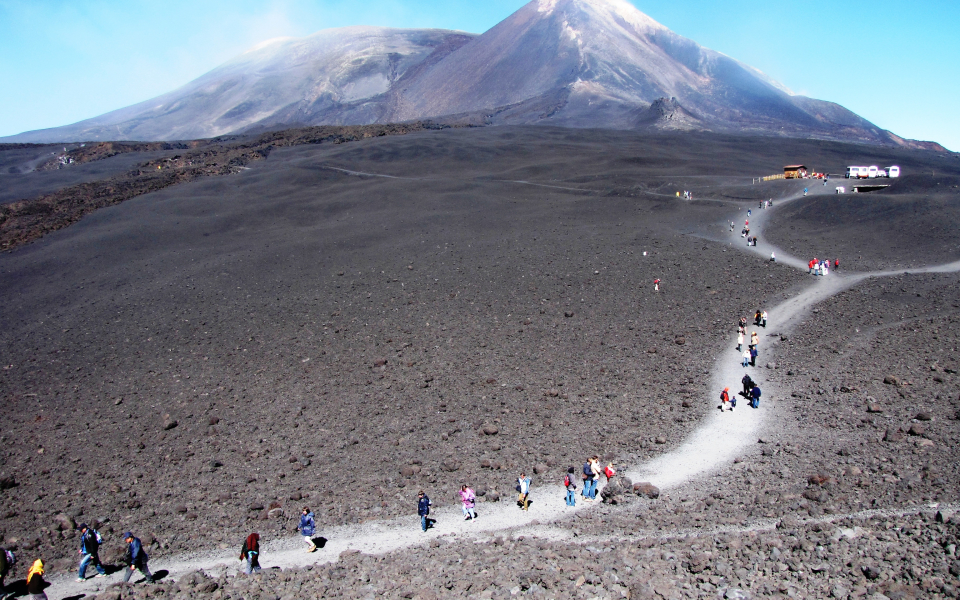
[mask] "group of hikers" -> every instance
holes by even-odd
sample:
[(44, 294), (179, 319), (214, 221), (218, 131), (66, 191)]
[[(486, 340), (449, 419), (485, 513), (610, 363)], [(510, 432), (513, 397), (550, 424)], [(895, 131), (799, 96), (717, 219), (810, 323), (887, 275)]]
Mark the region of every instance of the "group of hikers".
[[(742, 353), (742, 367), (756, 366), (756, 360), (758, 356), (759, 337), (758, 333), (755, 329), (750, 335), (746, 348), (744, 346), (744, 342), (746, 338), (746, 328), (747, 320), (742, 316), (738, 324), (737, 345), (737, 351)], [(767, 321), (767, 314), (765, 310), (757, 309), (754, 321), (755, 325), (765, 328)]]
[[(99, 557), (99, 549), (103, 542), (102, 534), (83, 522), (76, 528), (80, 533), (79, 550), (80, 559), (77, 582), (86, 581), (86, 571), (92, 565), (97, 571), (96, 578), (107, 577), (107, 572)], [(123, 560), (123, 582), (128, 582), (135, 571), (140, 571), (148, 583), (153, 583), (154, 579), (148, 567), (148, 557), (139, 538), (129, 531), (123, 534), (126, 550)], [(47, 598), (44, 589), (48, 586), (44, 579), (45, 567), (42, 559), (36, 559), (29, 570), (25, 581), (27, 596), (32, 599), (39, 600)], [(11, 551), (0, 547), (0, 600), (14, 597), (15, 592), (7, 589), (4, 579), (16, 562), (16, 555)]]
[[(831, 267), (831, 262), (829, 259), (821, 260), (815, 257), (808, 263), (809, 274), (816, 276), (828, 275)], [(839, 272), (839, 259), (835, 259), (833, 262), (833, 268)]]
[[(746, 331), (747, 321), (746, 317), (741, 317), (738, 322), (737, 347), (738, 352), (742, 351), (742, 367), (755, 366), (758, 355), (759, 337), (757, 330), (751, 333), (745, 349), (744, 344), (746, 337)], [(761, 391), (757, 384), (752, 379), (749, 374), (745, 374), (742, 380), (743, 391), (739, 394), (750, 401), (751, 407), (758, 408)], [(736, 395), (730, 395), (730, 388), (724, 388), (720, 395), (721, 403), (718, 408), (722, 411), (728, 410), (732, 411), (736, 408), (737, 399)], [(754, 325), (766, 328), (768, 315), (766, 311), (758, 308), (754, 316)]]
[[(599, 456), (593, 456), (585, 460), (581, 470), (582, 491), (581, 496), (586, 503), (596, 501), (600, 477), (605, 477), (607, 481), (616, 476), (616, 468), (614, 463), (610, 462), (603, 468)], [(476, 509), (476, 492), (466, 484), (462, 484), (458, 493), (464, 520), (473, 520), (477, 518)], [(530, 498), (532, 479), (522, 471), (515, 481), (515, 489), (517, 493), (517, 505), (521, 510), (528, 511), (531, 503)], [(429, 518), (432, 502), (422, 489), (418, 494), (417, 512), (420, 519), (421, 531), (426, 532), (435, 521)], [(574, 467), (570, 465), (563, 479), (563, 486), (565, 490), (565, 502), (567, 506), (576, 506), (577, 475)]]

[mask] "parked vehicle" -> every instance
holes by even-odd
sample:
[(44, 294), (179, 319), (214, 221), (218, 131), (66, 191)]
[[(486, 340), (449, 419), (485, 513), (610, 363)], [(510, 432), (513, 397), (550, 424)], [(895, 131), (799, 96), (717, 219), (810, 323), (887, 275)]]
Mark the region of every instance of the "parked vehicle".
[(875, 165), (867, 167), (867, 178), (874, 178), (878, 177), (879, 168)]
[(867, 178), (869, 173), (869, 168), (865, 166), (848, 166), (845, 178)]
[(900, 176), (900, 170), (899, 166), (891, 166), (886, 169), (888, 177), (893, 178)]

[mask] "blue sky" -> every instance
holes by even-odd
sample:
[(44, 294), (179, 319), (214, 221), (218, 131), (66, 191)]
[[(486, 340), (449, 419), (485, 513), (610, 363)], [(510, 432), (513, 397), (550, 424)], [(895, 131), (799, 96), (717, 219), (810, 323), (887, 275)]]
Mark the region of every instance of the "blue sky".
[[(178, 87), (263, 40), (283, 36), (303, 36), (325, 28), (361, 24), (400, 27), (438, 27), (482, 33), (524, 4), (525, 0), (368, 0), (364, 2), (335, 0), (0, 0), (0, 135), (66, 124), (145, 100)], [(632, 0), (635, 6), (674, 31), (764, 71), (797, 93), (840, 103), (878, 125), (904, 137), (937, 141), (960, 152), (960, 0), (812, 2), (801, 5), (744, 0)]]

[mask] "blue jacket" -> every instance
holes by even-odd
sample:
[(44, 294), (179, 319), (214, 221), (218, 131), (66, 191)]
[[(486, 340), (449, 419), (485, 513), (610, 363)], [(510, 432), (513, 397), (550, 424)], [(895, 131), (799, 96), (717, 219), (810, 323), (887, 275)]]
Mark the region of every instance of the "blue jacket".
[(134, 536), (128, 546), (125, 558), (126, 565), (144, 566), (148, 561), (148, 555), (143, 549), (140, 539), (135, 537)]
[(429, 514), (431, 502), (428, 496), (424, 495), (425, 496), (418, 501), (418, 516), (424, 516)]
[(98, 554), (99, 545), (96, 538), (95, 530), (87, 528), (87, 532), (81, 535), (80, 544), (80, 550), (82, 554), (94, 555)]
[(755, 386), (751, 391), (751, 397), (755, 399), (759, 399), (761, 396), (761, 392), (760, 388)]
[(312, 536), (315, 532), (315, 526), (314, 513), (311, 512), (306, 515), (301, 515), (300, 522), (298, 528), (302, 535), (307, 536)]

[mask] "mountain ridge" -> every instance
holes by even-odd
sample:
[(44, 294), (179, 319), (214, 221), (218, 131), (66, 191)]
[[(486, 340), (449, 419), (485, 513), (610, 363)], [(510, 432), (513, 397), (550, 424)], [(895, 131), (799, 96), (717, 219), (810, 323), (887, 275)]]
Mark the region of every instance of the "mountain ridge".
[[(672, 32), (624, 0), (533, 0), (481, 35), (437, 29), (398, 29), (362, 26), (323, 30), (305, 38), (283, 38), (265, 41), (180, 88), (156, 98), (71, 125), (0, 138), (10, 142), (118, 139), (170, 140), (207, 137), (288, 126), (368, 124), (454, 118), (485, 124), (544, 124), (582, 128), (696, 130), (829, 139), (945, 151), (938, 143), (908, 140), (880, 128), (838, 104), (795, 95), (759, 70)], [(655, 114), (667, 105), (671, 118)]]

